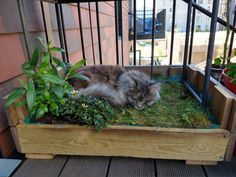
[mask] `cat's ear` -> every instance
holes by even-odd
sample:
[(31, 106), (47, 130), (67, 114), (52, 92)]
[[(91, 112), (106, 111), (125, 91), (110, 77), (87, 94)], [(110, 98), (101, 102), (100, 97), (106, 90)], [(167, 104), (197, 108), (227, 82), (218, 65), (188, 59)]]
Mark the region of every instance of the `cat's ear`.
[(161, 87), (161, 83), (157, 82), (152, 82), (149, 84), (149, 88), (150, 92), (154, 94), (160, 91)]

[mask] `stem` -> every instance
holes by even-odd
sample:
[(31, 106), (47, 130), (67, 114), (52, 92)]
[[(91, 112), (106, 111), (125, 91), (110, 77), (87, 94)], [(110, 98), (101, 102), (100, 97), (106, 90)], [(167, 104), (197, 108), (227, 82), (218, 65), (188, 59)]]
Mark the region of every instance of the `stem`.
[[(224, 45), (223, 58), (222, 67), (226, 66), (225, 65), (226, 58), (227, 52), (227, 47), (230, 31), (230, 0), (227, 0), (227, 7), (226, 22), (227, 22), (226, 27), (226, 37)], [(227, 60), (228, 62), (228, 59)]]

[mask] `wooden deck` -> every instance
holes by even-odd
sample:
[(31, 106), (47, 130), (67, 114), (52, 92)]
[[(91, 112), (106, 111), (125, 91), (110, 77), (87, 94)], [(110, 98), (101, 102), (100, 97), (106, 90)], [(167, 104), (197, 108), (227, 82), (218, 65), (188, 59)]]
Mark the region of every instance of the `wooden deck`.
[(16, 177), (236, 177), (236, 161), (235, 157), (231, 162), (220, 162), (217, 166), (186, 165), (184, 161), (165, 160), (143, 159), (135, 158), (105, 157), (65, 156), (57, 156), (52, 160), (35, 160), (29, 159), (25, 160), (11, 176)]

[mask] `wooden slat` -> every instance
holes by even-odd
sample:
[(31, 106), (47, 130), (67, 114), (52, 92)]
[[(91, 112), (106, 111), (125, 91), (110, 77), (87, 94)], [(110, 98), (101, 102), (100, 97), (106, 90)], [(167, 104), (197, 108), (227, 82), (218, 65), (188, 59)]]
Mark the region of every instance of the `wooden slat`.
[(9, 126), (14, 126), (18, 125), (19, 122), (18, 117), (16, 110), (16, 109), (15, 105), (10, 105), (9, 107), (4, 109), (6, 114)]
[(231, 110), (229, 119), (228, 128), (227, 129), (233, 133), (235, 134), (236, 132), (236, 97), (233, 102)]
[(234, 177), (236, 176), (236, 172), (235, 170), (236, 166), (234, 164), (234, 169), (230, 167), (227, 163), (223, 163), (223, 162), (221, 163), (216, 166), (204, 166), (204, 168), (207, 174), (207, 177)]
[(105, 177), (108, 169), (109, 162), (109, 158), (107, 157), (96, 157), (72, 156), (72, 158), (71, 156), (63, 169), (62, 173), (61, 173), (60, 177)]
[(16, 127), (10, 127), (11, 134), (13, 138), (16, 149), (18, 152), (21, 152), (21, 147), (20, 146), (19, 139)]
[(0, 177), (7, 177), (11, 175), (16, 168), (20, 165), (21, 161), (21, 160), (5, 159), (0, 159)]
[(162, 160), (156, 160), (156, 166), (157, 176), (160, 177), (205, 177), (205, 175), (203, 171), (201, 166), (191, 165), (184, 165), (186, 164), (182, 161), (178, 161)]
[(236, 141), (235, 143), (236, 139), (236, 134), (235, 133), (231, 133), (230, 135), (229, 142), (227, 146), (227, 148), (225, 158), (226, 161), (231, 161), (231, 160), (233, 156), (235, 145)]
[(154, 164), (154, 160), (150, 159), (145, 159), (127, 158), (112, 158), (108, 175), (108, 177), (155, 177), (155, 171)]
[(191, 85), (195, 87), (196, 88), (197, 88), (198, 76), (198, 69), (197, 69), (194, 67), (190, 65), (189, 67), (188, 65), (187, 72), (187, 82), (191, 83)]
[(81, 126), (73, 125), (18, 125), (17, 130), (19, 134), (21, 149), (23, 153), (59, 154), (70, 155), (86, 155), (109, 156), (123, 156), (134, 157), (157, 158), (172, 159), (195, 160), (201, 160), (218, 161), (223, 160), (227, 145), (229, 136), (229, 132), (222, 129), (177, 129), (141, 127), (133, 127), (129, 126), (125, 127), (120, 126), (108, 128), (98, 132), (93, 129)]
[(231, 109), (233, 102), (233, 97), (225, 91), (222, 87), (218, 86), (215, 86), (216, 90), (213, 96), (211, 103), (211, 109), (212, 113), (216, 116), (221, 125), (221, 129), (222, 128), (226, 129), (228, 125), (229, 118)]
[(23, 164), (17, 171), (13, 176), (14, 177), (58, 177), (67, 159), (67, 157), (65, 156), (59, 156), (57, 157), (56, 157), (52, 160), (37, 160), (27, 159)]

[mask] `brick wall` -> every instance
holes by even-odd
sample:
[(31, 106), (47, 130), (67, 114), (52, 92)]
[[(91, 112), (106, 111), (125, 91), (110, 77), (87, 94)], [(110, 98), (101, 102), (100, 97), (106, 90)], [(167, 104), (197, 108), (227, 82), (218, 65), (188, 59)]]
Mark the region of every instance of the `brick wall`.
[[(21, 65), (26, 59), (26, 52), (20, 19), (16, 0), (6, 0), (1, 2), (0, 11), (0, 80), (0, 151), (0, 156), (8, 156), (14, 149), (13, 143), (6, 118), (3, 108), (3, 97), (9, 93), (12, 89), (18, 85), (17, 80), (18, 77), (23, 77), (21, 70)], [(99, 2), (99, 12), (102, 54), (103, 64), (116, 64), (115, 31), (114, 2)], [(82, 58), (81, 40), (77, 8), (76, 4), (64, 4), (63, 9), (65, 22), (66, 34), (70, 61), (74, 63)], [(99, 59), (98, 40), (95, 3), (91, 3), (91, 12), (92, 26), (90, 25), (88, 3), (83, 3), (81, 6), (81, 10), (83, 31), (85, 51), (88, 65), (92, 65), (94, 60), (93, 55), (93, 47), (94, 49), (95, 63), (99, 64)], [(39, 42), (35, 38), (36, 35), (45, 38), (44, 29), (42, 18), (41, 9), (39, 1), (24, 1), (27, 2), (24, 7), (27, 18), (28, 27), (30, 32), (30, 42), (32, 51), (34, 47), (39, 46)], [(59, 42), (58, 31), (55, 13), (55, 8), (53, 4), (49, 3), (44, 3), (44, 8), (47, 19), (47, 24), (50, 40), (53, 40), (55, 46), (59, 46)], [(128, 65), (128, 11), (128, 3), (124, 0), (123, 5), (124, 57), (124, 63)], [(94, 44), (92, 48), (92, 38), (93, 37)], [(119, 62), (121, 63), (121, 53)], [(93, 36), (91, 36), (91, 31), (92, 29)], [(121, 50), (121, 42), (119, 47)]]

